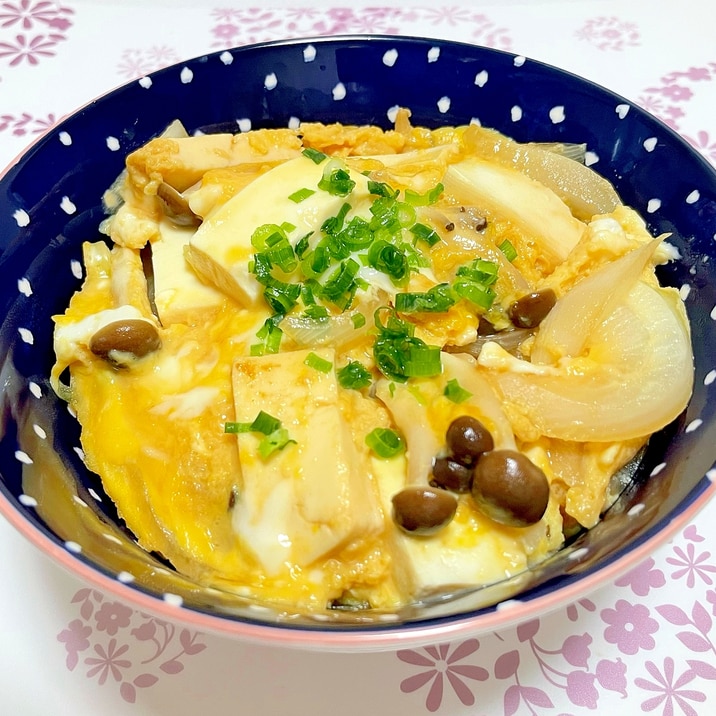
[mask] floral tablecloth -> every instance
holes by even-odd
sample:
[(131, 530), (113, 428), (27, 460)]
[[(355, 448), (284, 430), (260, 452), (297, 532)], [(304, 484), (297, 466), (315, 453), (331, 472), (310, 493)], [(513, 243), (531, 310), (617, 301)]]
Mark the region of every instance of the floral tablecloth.
[[(712, 504), (676, 537), (629, 574), (563, 610), (503, 632), (422, 648), (360, 655), (308, 653), (238, 643), (153, 618), (88, 587), (55, 566), (0, 520), (0, 713), (24, 716), (55, 714), (252, 714), (332, 716), (422, 714), (528, 715), (601, 713), (716, 714), (716, 504)], [(0, 0), (0, 166), (9, 163), (32, 139), (81, 104), (119, 84), (176, 61), (228, 46), (293, 36), (375, 32), (458, 39), (512, 51), (560, 66), (607, 86), (659, 116), (716, 164), (716, 4), (697, 0), (649, 2), (571, 0), (375, 6), (285, 2), (150, 0)]]

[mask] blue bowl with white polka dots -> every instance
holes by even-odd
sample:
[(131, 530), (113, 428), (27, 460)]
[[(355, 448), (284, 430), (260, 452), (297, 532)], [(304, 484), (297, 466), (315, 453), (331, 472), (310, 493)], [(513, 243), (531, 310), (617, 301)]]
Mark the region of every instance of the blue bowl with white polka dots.
[[(0, 176), (0, 334), (2, 422), (0, 432), (0, 513), (36, 546), (85, 581), (139, 609), (201, 629), (265, 643), (336, 650), (368, 650), (429, 643), (505, 627), (555, 609), (616, 578), (685, 526), (714, 494), (712, 467), (716, 458), (716, 401), (709, 399), (716, 376), (716, 178), (714, 170), (673, 131), (629, 101), (580, 78), (527, 58), (472, 45), (420, 38), (357, 36), (288, 41), (236, 48), (193, 59), (136, 80), (83, 107), (49, 131)], [(118, 517), (98, 478), (83, 466), (78, 423), (48, 385), (53, 358), (51, 315), (62, 312), (81, 281), (81, 243), (96, 238), (103, 215), (102, 195), (122, 169), (125, 156), (179, 118), (190, 132), (242, 131), (314, 121), (388, 126), (396, 106), (410, 107), (414, 124), (433, 127), (479, 122), (520, 140), (587, 143), (590, 165), (613, 183), (626, 204), (639, 210), (653, 235), (669, 232), (682, 257), (661, 269), (660, 280), (681, 290), (692, 326), (696, 373), (694, 396), (683, 416), (652, 439), (639, 469), (602, 521), (524, 577), (425, 605), (410, 605), (396, 614), (350, 615), (328, 621), (276, 611), (190, 582), (158, 557), (141, 550)]]

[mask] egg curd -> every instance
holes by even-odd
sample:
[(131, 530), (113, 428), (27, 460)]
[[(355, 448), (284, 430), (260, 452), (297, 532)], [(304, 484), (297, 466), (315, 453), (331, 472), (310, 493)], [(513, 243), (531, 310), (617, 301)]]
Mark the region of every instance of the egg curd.
[[(594, 526), (608, 502), (611, 477), (639, 454), (651, 434), (675, 420), (690, 399), (693, 376), (689, 324), (677, 290), (659, 285), (653, 267), (679, 257), (663, 237), (653, 238), (636, 212), (622, 205), (610, 184), (572, 156), (584, 147), (519, 143), (480, 126), (430, 129), (411, 126), (408, 111), (400, 110), (393, 129), (305, 123), (298, 128), (190, 136), (173, 129), (126, 157), (126, 170), (105, 198), (110, 215), (101, 228), (108, 239), (84, 244), (84, 283), (62, 315), (55, 316), (53, 386), (78, 416), (85, 458), (140, 545), (201, 584), (300, 609), (390, 609), (454, 589), (491, 584), (520, 573), (557, 550), (575, 530)], [(437, 461), (453, 460), (445, 435), (453, 420), (472, 416), (489, 432), (494, 450), (521, 454), (548, 480), (547, 500), (539, 518), (517, 526), (485, 509), (471, 486), (452, 492), (437, 480)], [(396, 518), (395, 496), (414, 487), (448, 499), (449, 515), (412, 530)], [(472, 480), (473, 463), (448, 466)], [(522, 309), (538, 298), (538, 316)]]

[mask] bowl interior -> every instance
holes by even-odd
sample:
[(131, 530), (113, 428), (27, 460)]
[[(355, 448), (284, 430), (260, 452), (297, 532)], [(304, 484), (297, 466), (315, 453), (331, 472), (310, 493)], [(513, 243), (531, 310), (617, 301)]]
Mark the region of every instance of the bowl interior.
[[(75, 572), (144, 606), (181, 603), (205, 626), (281, 624), (283, 628), (315, 633), (408, 630), (415, 627), (440, 629), (457, 617), (476, 628), (497, 612), (492, 603), (519, 592), (520, 609), (510, 618), (528, 618), (560, 594), (573, 599), (609, 569), (623, 568), (640, 555), (639, 547), (665, 537), (679, 519), (685, 519), (714, 492), (708, 473), (716, 456), (716, 422), (710, 388), (715, 376), (716, 336), (712, 328), (716, 295), (716, 177), (709, 165), (672, 131), (623, 98), (572, 75), (522, 57), (470, 45), (414, 38), (354, 37), (271, 43), (212, 54), (169, 68), (129, 84), (87, 105), (46, 134), (0, 180), (1, 311), (2, 403), (0, 510), (29, 538)], [(432, 603), (407, 607), (397, 615), (315, 617), (281, 613), (190, 582), (157, 557), (140, 550), (118, 517), (97, 476), (86, 471), (81, 458), (78, 424), (49, 386), (48, 377), (53, 360), (51, 315), (63, 311), (72, 292), (81, 285), (81, 242), (98, 237), (102, 194), (122, 169), (124, 158), (178, 117), (192, 133), (286, 126), (300, 120), (388, 126), (392, 108), (410, 107), (413, 123), (432, 127), (478, 121), (520, 140), (586, 142), (593, 167), (613, 182), (625, 202), (643, 213), (653, 234), (669, 232), (682, 257), (660, 271), (661, 282), (681, 288), (692, 326), (696, 368), (695, 392), (690, 405), (678, 421), (653, 437), (638, 469), (601, 523), (542, 564), (508, 582)]]

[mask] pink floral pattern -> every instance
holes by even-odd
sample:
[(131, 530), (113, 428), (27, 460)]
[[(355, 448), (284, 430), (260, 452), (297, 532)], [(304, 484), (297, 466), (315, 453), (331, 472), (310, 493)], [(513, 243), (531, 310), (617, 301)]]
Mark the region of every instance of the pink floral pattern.
[(696, 98), (701, 91), (708, 91), (708, 87), (701, 89), (706, 85), (716, 80), (716, 62), (711, 62), (704, 66), (694, 66), (684, 70), (673, 71), (661, 77), (658, 83), (645, 89), (643, 94), (638, 99), (640, 105), (657, 116), (676, 131), (684, 132), (684, 137), (707, 158), (716, 164), (716, 137), (706, 130), (700, 129), (693, 134), (685, 130), (686, 106)]
[(72, 25), (73, 9), (48, 0), (8, 0), (0, 3), (0, 63), (7, 62), (11, 67), (25, 63), (33, 66), (38, 64), (43, 60), (56, 54), (58, 45), (67, 39), (67, 33)]
[(118, 71), (124, 78), (129, 79), (138, 78), (180, 61), (180, 56), (176, 49), (166, 46), (153, 46), (148, 49), (127, 49), (123, 51), (118, 66)]
[(598, 49), (604, 51), (622, 51), (630, 47), (634, 47), (640, 45), (640, 36), (638, 27), (633, 23), (614, 17), (597, 17), (586, 21), (584, 25), (575, 33), (577, 37), (593, 45)]
[(174, 675), (184, 671), (186, 658), (201, 653), (207, 647), (200, 635), (147, 615), (135, 611), (120, 602), (107, 600), (101, 592), (86, 588), (78, 590), (72, 600), (79, 613), (57, 636), (57, 640), (64, 644), (67, 670), (73, 671), (82, 665), (87, 679), (95, 679), (100, 686), (117, 686), (121, 699), (133, 704), (137, 698), (137, 690), (155, 686), (163, 675)]
[(217, 8), (211, 12), (214, 23), (211, 29), (213, 47), (226, 47), (271, 40), (289, 36), (298, 37), (303, 36), (360, 33), (396, 34), (411, 23), (426, 23), (434, 27), (442, 26), (453, 27), (458, 26), (471, 28), (471, 39), (485, 45), (509, 51), (512, 44), (508, 29), (497, 24), (489, 17), (468, 7), (373, 7), (361, 8), (343, 7), (319, 9), (307, 6), (286, 8), (282, 13), (260, 7), (238, 8)]
[(35, 135), (43, 133), (53, 126), (57, 120), (54, 114), (51, 113), (44, 117), (36, 117), (29, 113), (25, 112), (18, 116), (10, 114), (0, 114), (0, 132), (7, 130), (13, 135), (19, 137), (29, 135)]
[[(421, 650), (404, 650), (397, 653), (399, 661), (416, 669), (400, 681), (400, 691), (406, 695), (425, 690), (424, 709), (436, 713), (447, 707), (451, 691), (463, 705), (475, 703), (482, 687), (474, 682), (488, 680), (491, 693), (502, 693), (502, 716), (554, 714), (567, 701), (576, 712), (600, 711), (601, 702), (610, 691), (620, 698), (635, 697), (644, 711), (666, 716), (696, 716), (716, 680), (716, 588), (698, 594), (689, 614), (677, 605), (657, 602), (659, 591), (667, 585), (666, 572), (676, 566), (680, 576), (670, 575), (671, 580), (692, 580), (692, 591), (708, 585), (715, 564), (709, 551), (694, 548), (705, 538), (691, 525), (660, 561), (650, 558), (614, 583), (615, 598), (612, 604), (598, 611), (593, 601), (585, 599), (563, 610), (571, 626), (569, 635), (556, 638), (553, 618), (536, 619), (480, 642), (475, 639), (452, 645), (446, 644)], [(693, 658), (670, 656), (660, 660), (642, 658), (656, 648), (656, 636), (667, 640), (669, 631)], [(614, 648), (624, 657), (598, 657)], [(655, 608), (641, 602), (648, 595)]]

